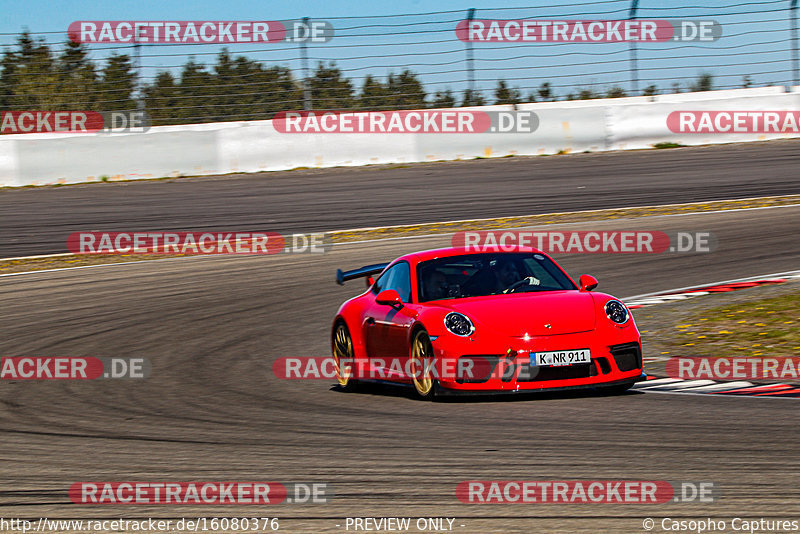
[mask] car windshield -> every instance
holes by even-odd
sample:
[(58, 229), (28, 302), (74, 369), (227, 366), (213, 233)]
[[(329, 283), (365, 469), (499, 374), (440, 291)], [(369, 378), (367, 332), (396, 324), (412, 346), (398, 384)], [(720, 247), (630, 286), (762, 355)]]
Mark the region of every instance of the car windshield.
[(577, 289), (575, 285), (551, 259), (539, 253), (506, 253), (488, 254), (484, 253), (447, 257), (423, 262), (418, 265), (418, 289), (420, 302), (435, 300), (506, 294), (518, 292), (533, 292)]

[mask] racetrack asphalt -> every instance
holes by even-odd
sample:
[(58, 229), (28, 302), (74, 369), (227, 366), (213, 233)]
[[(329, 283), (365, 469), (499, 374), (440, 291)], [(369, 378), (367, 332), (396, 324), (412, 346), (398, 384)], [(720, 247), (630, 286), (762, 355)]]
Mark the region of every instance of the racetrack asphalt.
[[(337, 287), (333, 271), (391, 259), (408, 251), (447, 245), (446, 236), (337, 246), (326, 255), (183, 258), (0, 278), (0, 355), (149, 357), (153, 375), (144, 381), (10, 382), (0, 383), (0, 433), (2, 445), (0, 517), (85, 517), (278, 516), (284, 532), (344, 532), (344, 516), (455, 516), (455, 532), (642, 532), (643, 518), (704, 518), (763, 517), (800, 519), (795, 467), (799, 460), (796, 400), (632, 393), (611, 398), (579, 394), (427, 403), (414, 400), (404, 388), (374, 387), (353, 395), (335, 391), (329, 381), (282, 381), (272, 375), (272, 361), (281, 356), (327, 356), (330, 321), (340, 303), (364, 288), (359, 280)], [(727, 279), (797, 269), (800, 262), (800, 207), (778, 208), (567, 225), (569, 229), (709, 230), (717, 236), (718, 249), (707, 254), (609, 255), (556, 255), (570, 274), (592, 273), (601, 281), (599, 289), (620, 297)], [(251, 480), (331, 483), (336, 496), (330, 504), (263, 507), (148, 507), (82, 506), (70, 504), (66, 492), (73, 481)], [(617, 504), (505, 505), (466, 505), (456, 500), (455, 489), (460, 480), (531, 480), (612, 479), (712, 482), (722, 487), (722, 500), (709, 504), (621, 505)]]
[(83, 231), (265, 231), (293, 233), (544, 213), (742, 198), (800, 193), (800, 140), (671, 149), (476, 160), (469, 161), (304, 170), (183, 179), (93, 184), (40, 188), (0, 189), (0, 258), (65, 252), (68, 234)]

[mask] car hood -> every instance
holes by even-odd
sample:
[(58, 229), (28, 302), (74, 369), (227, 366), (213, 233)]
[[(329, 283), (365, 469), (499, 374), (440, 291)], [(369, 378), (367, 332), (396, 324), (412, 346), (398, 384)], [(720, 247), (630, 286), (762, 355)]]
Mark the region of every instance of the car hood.
[(595, 328), (595, 307), (591, 293), (565, 290), (548, 292), (508, 294), (460, 299), (439, 302), (443, 307), (465, 314), (474, 322), (478, 333), (484, 328), (499, 334), (503, 334), (514, 337), (555, 335), (590, 331)]

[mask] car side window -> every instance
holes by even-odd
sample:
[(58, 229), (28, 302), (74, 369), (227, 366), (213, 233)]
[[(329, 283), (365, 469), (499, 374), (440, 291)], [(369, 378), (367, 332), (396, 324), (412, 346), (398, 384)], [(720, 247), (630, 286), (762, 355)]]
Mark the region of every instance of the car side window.
[(386, 271), (382, 275), (375, 284), (374, 289), (376, 293), (384, 290), (393, 289), (398, 292), (402, 301), (407, 303), (410, 302), (411, 291), (410, 278), (410, 268), (407, 262), (403, 261), (394, 265)]

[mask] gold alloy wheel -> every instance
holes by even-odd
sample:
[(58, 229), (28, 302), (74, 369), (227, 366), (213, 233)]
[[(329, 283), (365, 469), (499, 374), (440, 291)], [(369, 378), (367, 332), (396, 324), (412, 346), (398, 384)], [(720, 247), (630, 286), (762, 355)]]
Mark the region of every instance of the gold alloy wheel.
[(434, 379), (431, 375), (430, 370), (433, 364), (433, 349), (427, 332), (420, 330), (414, 337), (412, 345), (411, 360), (411, 366), (412, 381), (418, 395), (424, 398), (431, 398), (434, 387)]
[[(353, 344), (348, 329), (344, 323), (339, 323), (334, 334), (333, 351), (333, 355), (335, 362), (337, 380), (340, 386), (344, 388), (351, 384), (352, 367), (354, 355)], [(345, 364), (343, 372), (340, 360), (350, 361), (349, 365)]]

